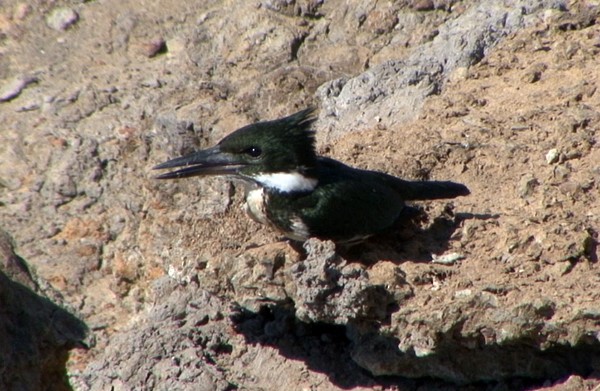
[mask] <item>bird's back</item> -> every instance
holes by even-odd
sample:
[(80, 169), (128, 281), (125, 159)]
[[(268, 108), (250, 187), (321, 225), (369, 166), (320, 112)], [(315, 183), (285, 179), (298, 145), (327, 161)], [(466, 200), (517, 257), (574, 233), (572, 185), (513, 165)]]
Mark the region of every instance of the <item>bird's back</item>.
[(389, 228), (400, 216), (407, 200), (417, 200), (447, 198), (468, 194), (467, 187), (453, 182), (417, 181), (406, 181), (381, 172), (356, 169), (329, 158), (319, 156), (317, 169), (319, 185), (313, 191), (302, 194), (271, 194), (269, 208), (270, 218), (280, 227), (290, 232), (295, 228), (312, 236), (342, 242), (348, 242), (361, 240)]

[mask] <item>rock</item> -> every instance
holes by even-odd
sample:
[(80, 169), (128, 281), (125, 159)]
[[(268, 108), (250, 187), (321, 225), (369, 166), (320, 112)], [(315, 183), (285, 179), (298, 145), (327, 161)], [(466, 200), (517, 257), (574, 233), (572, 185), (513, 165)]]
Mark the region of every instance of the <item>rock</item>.
[(534, 83), (540, 80), (543, 73), (547, 68), (547, 65), (542, 63), (542, 64), (537, 63), (539, 64), (535, 64), (526, 71), (523, 76), (522, 80), (527, 83)]
[(158, 54), (162, 54), (167, 52), (167, 45), (165, 39), (161, 37), (157, 37), (146, 42), (140, 43), (140, 53), (145, 56), (151, 58), (157, 56)]
[(433, 263), (437, 263), (445, 265), (451, 265), (455, 263), (460, 260), (464, 259), (466, 257), (462, 254), (458, 253), (454, 252), (454, 253), (443, 254), (443, 255), (438, 256), (434, 254), (432, 257), (432, 261)]
[(414, 9), (418, 11), (430, 11), (434, 9), (435, 5), (433, 0), (416, 0), (411, 2), (413, 4), (411, 4)]
[(2, 315), (0, 319), (0, 339), (3, 343), (1, 359), (4, 372), (0, 378), (0, 388), (8, 390), (40, 390), (52, 385), (52, 389), (61, 390), (70, 389), (66, 376), (66, 363), (69, 351), (75, 348), (84, 348), (88, 330), (86, 325), (71, 313), (52, 301), (42, 293), (41, 286), (45, 283), (36, 281), (25, 260), (14, 252), (13, 242), (9, 235), (0, 228), (0, 302), (2, 302)]
[(360, 267), (349, 264), (335, 253), (335, 244), (330, 241), (323, 242), (316, 239), (309, 239), (304, 245), (308, 255), (306, 259), (295, 264), (291, 269), (291, 281), (294, 285), (295, 291), (291, 296), (295, 304), (297, 318), (302, 321), (323, 322), (338, 324), (368, 320), (384, 320), (388, 315), (388, 305), (395, 302), (392, 294), (386, 290), (383, 285), (373, 285), (369, 283), (368, 273)]
[(518, 188), (518, 192), (521, 198), (526, 198), (530, 196), (534, 193), (536, 187), (539, 186), (539, 182), (534, 176), (530, 174), (526, 174), (520, 180)]
[(67, 29), (73, 25), (79, 20), (79, 16), (77, 12), (71, 8), (63, 7), (59, 7), (53, 9), (47, 17), (46, 22), (49, 27), (55, 30), (62, 31)]
[[(575, 2), (510, 0), (501, 2), (313, 0), (237, 2), (235, 8), (222, 1), (140, 5), (124, 0), (111, 3), (88, 2), (70, 6), (85, 20), (111, 23), (78, 23), (74, 29), (54, 33), (33, 9), (16, 18), (17, 5), (0, 12), (0, 80), (33, 74), (41, 80), (33, 89), (11, 88), (0, 110), (0, 220), (11, 230), (23, 259), (43, 278), (33, 280), (52, 301), (77, 308), (98, 343), (87, 352), (72, 355), (66, 366), (72, 388), (221, 389), (455, 389), (457, 381), (467, 388), (532, 389), (570, 384), (592, 389), (598, 385), (598, 250), (599, 116), (597, 6)], [(378, 170), (409, 179), (452, 180), (468, 184), (472, 195), (449, 201), (415, 202), (424, 213), (410, 213), (393, 229), (349, 249), (315, 241), (303, 249), (248, 218), (241, 208), (246, 188), (225, 178), (192, 178), (168, 183), (155, 180), (154, 164), (211, 145), (241, 126), (286, 115), (310, 105), (319, 107), (316, 130), (318, 152), (361, 168)], [(467, 259), (449, 266), (431, 262), (434, 254), (467, 254)], [(28, 286), (29, 276), (17, 262), (11, 279)], [(557, 162), (548, 165), (544, 157), (553, 147), (561, 152)], [(149, 57), (162, 41), (169, 47), (165, 56)]]
[(546, 154), (546, 162), (549, 164), (553, 164), (557, 162), (559, 158), (560, 155), (557, 149), (555, 148), (548, 150), (548, 152)]
[[(429, 43), (405, 59), (392, 60), (347, 80), (336, 79), (322, 85), (317, 93), (322, 103), (322, 114), (319, 119), (319, 127), (325, 130), (334, 139), (340, 136), (341, 132), (350, 130), (357, 131), (372, 128), (376, 125), (371, 119), (377, 117), (381, 118), (379, 126), (384, 128), (405, 123), (415, 118), (424, 100), (442, 88), (447, 78), (451, 77), (455, 68), (469, 66), (480, 61), (484, 53), (505, 36), (529, 23), (534, 18), (522, 13), (525, 9), (532, 17), (536, 10), (552, 7), (556, 4), (552, 1), (534, 3), (527, 1), (513, 1), (510, 6), (497, 4), (492, 7), (487, 4), (472, 7), (457, 18), (449, 21), (439, 28), (439, 34)], [(471, 30), (472, 34), (461, 35), (454, 32), (462, 29)]]
[(0, 102), (5, 102), (13, 99), (19, 96), (20, 93), (30, 84), (38, 81), (37, 77), (24, 76), (20, 77), (17, 77), (5, 83), (0, 90)]
[(232, 346), (228, 345), (226, 336), (216, 326), (222, 322), (221, 308), (222, 304), (218, 299), (200, 289), (193, 293), (177, 289), (163, 292), (166, 296), (156, 297), (163, 301), (156, 305), (149, 315), (127, 331), (120, 334), (98, 360), (90, 364), (86, 372), (77, 379), (83, 390), (99, 390), (128, 388), (145, 389), (159, 385), (172, 389), (187, 390), (224, 389), (230, 386), (225, 374), (214, 367), (214, 359), (210, 356), (231, 354)]

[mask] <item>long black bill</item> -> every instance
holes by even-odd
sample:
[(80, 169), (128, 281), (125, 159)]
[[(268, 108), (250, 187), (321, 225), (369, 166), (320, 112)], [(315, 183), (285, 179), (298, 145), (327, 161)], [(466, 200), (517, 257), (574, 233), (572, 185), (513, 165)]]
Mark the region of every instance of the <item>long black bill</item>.
[(203, 150), (181, 157), (170, 160), (154, 167), (153, 169), (163, 169), (179, 167), (184, 167), (184, 168), (157, 176), (156, 179), (174, 179), (191, 177), (196, 176), (221, 175), (236, 174), (238, 169), (245, 165), (232, 155), (220, 152), (219, 145), (211, 148)]

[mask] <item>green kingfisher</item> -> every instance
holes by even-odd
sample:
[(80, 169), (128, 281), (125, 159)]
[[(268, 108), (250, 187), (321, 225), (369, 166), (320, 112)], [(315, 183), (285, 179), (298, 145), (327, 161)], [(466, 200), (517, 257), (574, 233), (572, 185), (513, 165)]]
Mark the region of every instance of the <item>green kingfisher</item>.
[(221, 140), (216, 146), (189, 154), (158, 165), (153, 169), (181, 168), (161, 175), (157, 179), (171, 179), (213, 175), (226, 175), (241, 179), (248, 184), (245, 209), (253, 219), (276, 229), (292, 240), (304, 241), (311, 237), (331, 240), (337, 243), (355, 243), (390, 228), (400, 216), (406, 201), (451, 198), (470, 194), (468, 188), (461, 184), (448, 181), (408, 181), (384, 173), (353, 168), (333, 159), (317, 155), (315, 148), (315, 132), (310, 128), (314, 120), (313, 109), (309, 108), (280, 119), (255, 123), (238, 129)]

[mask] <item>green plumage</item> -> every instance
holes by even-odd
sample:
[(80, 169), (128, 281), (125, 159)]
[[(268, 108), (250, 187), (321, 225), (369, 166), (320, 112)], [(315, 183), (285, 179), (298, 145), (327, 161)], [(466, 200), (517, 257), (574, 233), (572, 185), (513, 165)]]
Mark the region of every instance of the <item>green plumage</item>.
[(291, 230), (290, 221), (299, 218), (309, 229), (311, 236), (342, 242), (351, 242), (371, 236), (385, 230), (395, 223), (405, 207), (405, 201), (448, 198), (469, 194), (467, 188), (463, 185), (451, 182), (421, 181), (407, 181), (382, 173), (352, 168), (332, 159), (320, 157), (316, 170), (319, 185), (310, 193), (291, 194), (267, 191), (269, 199), (267, 213), (274, 224), (284, 231)]

